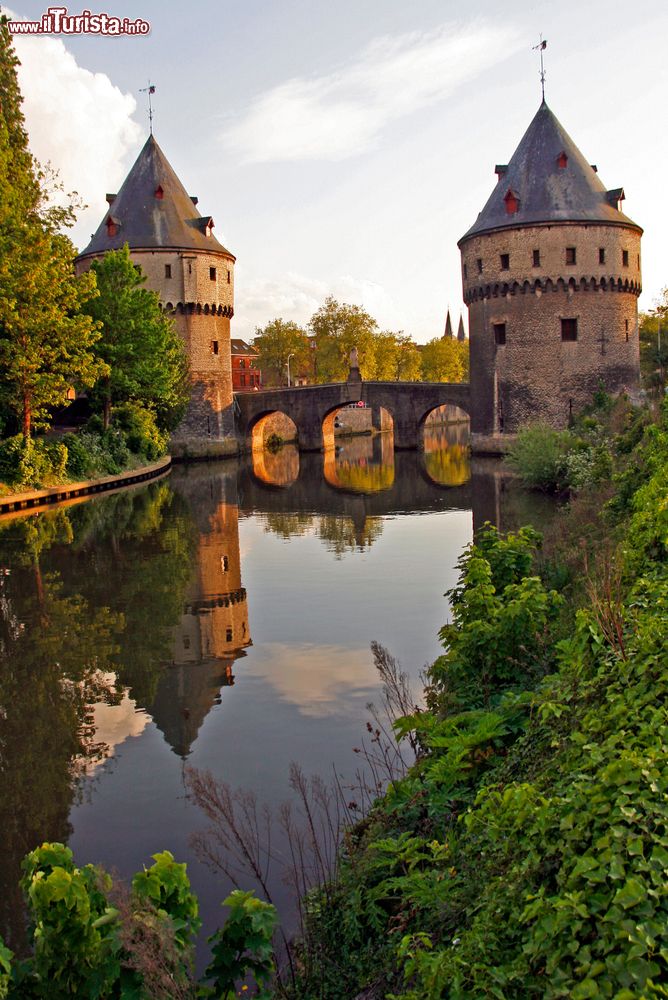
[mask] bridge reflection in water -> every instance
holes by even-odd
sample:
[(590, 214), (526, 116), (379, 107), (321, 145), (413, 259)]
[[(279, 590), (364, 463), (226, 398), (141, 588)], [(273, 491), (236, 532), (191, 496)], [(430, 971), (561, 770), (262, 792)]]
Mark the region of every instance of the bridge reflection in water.
[[(418, 453), (416, 462), (404, 461), (401, 453), (395, 452), (392, 432), (338, 438), (324, 450), (322, 458), (322, 474), (325, 482), (334, 489), (363, 494), (381, 493), (393, 488), (397, 466), (415, 465), (419, 468), (421, 477), (438, 486), (454, 487), (466, 484), (470, 477), (470, 464), (468, 442), (468, 422), (446, 424), (433, 421), (425, 425), (422, 451)], [(284, 488), (294, 485), (299, 478), (301, 469), (311, 469), (313, 462), (293, 445), (286, 445), (273, 452), (259, 448), (252, 451), (252, 470), (255, 477), (264, 485)]]

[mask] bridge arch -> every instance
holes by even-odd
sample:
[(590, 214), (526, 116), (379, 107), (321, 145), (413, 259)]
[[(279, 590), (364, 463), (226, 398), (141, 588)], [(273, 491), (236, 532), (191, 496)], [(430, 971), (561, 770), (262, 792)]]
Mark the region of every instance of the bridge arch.
[(246, 430), (246, 443), (249, 450), (253, 453), (266, 447), (272, 434), (281, 439), (282, 442), (292, 442), (297, 440), (297, 428), (293, 419), (283, 409), (261, 409), (249, 420)]
[(471, 402), (469, 384), (390, 382), (376, 382), (366, 381), (329, 384), (241, 393), (235, 396), (236, 423), (240, 440), (247, 449), (251, 449), (255, 428), (261, 419), (275, 412), (287, 414), (295, 424), (300, 451), (322, 451), (325, 444), (323, 437), (323, 423), (328, 416), (348, 404), (362, 400), (375, 412), (385, 409), (393, 421), (394, 448), (399, 450), (420, 448), (422, 422), (429, 412), (447, 402), (463, 409), (470, 416)]

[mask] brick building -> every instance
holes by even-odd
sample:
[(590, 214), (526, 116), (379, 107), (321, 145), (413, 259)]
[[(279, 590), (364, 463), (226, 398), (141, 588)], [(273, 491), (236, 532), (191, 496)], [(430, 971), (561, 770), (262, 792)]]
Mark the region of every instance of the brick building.
[(588, 404), (601, 384), (611, 393), (638, 387), (639, 357), (637, 299), (641, 289), (640, 227), (620, 211), (624, 189), (608, 190), (544, 101), (508, 164), (496, 166), (497, 185), (474, 224), (460, 240), (464, 300), (469, 310), (472, 416), (472, 433), (487, 434), (514, 431), (529, 421), (544, 420), (556, 427), (566, 427), (570, 416)]
[(256, 366), (259, 355), (257, 351), (241, 339), (231, 338), (231, 358), (233, 391), (251, 391), (261, 388), (262, 383), (261, 372)]
[(140, 265), (147, 278), (147, 286), (158, 293), (164, 309), (171, 316), (186, 346), (191, 366), (192, 384), (191, 400), (183, 420), (172, 437), (172, 454), (226, 453), (237, 449), (233, 438), (232, 383), (230, 348), (230, 322), (234, 312), (234, 255), (213, 237), (214, 219), (198, 214), (196, 197), (189, 196), (152, 135), (145, 144), (118, 193), (107, 195), (108, 211), (89, 244), (76, 260), (79, 271), (89, 267), (93, 259), (128, 243), (132, 259)]

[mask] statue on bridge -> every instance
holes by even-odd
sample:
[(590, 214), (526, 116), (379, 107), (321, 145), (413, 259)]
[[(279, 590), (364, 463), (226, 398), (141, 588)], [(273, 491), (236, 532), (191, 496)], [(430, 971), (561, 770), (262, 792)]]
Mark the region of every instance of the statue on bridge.
[(359, 361), (357, 348), (353, 347), (350, 352), (350, 367), (347, 382), (350, 383), (358, 383), (362, 381), (359, 369)]

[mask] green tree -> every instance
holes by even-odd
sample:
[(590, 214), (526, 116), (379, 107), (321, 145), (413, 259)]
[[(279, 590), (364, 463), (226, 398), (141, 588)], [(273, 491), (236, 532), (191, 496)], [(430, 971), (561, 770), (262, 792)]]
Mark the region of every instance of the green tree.
[(668, 371), (668, 288), (664, 288), (652, 311), (639, 314), (640, 363), (642, 379), (645, 386), (662, 392), (665, 384)]
[(305, 331), (296, 323), (278, 318), (268, 323), (265, 327), (256, 329), (253, 345), (259, 353), (257, 365), (262, 370), (263, 384), (268, 385), (284, 385), (287, 381), (287, 362), (289, 356), (291, 377), (298, 375), (311, 375), (311, 361), (308, 338)]
[(359, 306), (339, 304), (331, 295), (310, 320), (309, 327), (315, 339), (317, 354), (317, 381), (321, 383), (346, 380), (349, 370), (351, 349), (356, 348), (358, 352), (360, 372), (363, 378), (373, 378), (375, 366), (375, 340), (377, 324), (373, 317)]
[(175, 427), (182, 415), (189, 396), (188, 364), (184, 346), (170, 318), (163, 313), (157, 293), (145, 288), (145, 277), (133, 263), (127, 243), (121, 250), (110, 251), (92, 263), (91, 268), (96, 278), (99, 295), (85, 304), (86, 311), (102, 328), (102, 336), (95, 349), (108, 368), (108, 375), (99, 381), (91, 398), (102, 408), (105, 430), (110, 425), (112, 405), (128, 401), (136, 402), (155, 412), (161, 430)]
[(373, 340), (374, 356), (374, 363), (373, 378), (382, 381), (416, 381), (420, 379), (421, 371), (421, 355), (418, 347), (409, 336), (401, 332), (397, 333), (383, 331), (375, 335)]
[(422, 347), (422, 377), (425, 381), (438, 382), (462, 382), (467, 380), (469, 375), (469, 359), (468, 342), (462, 342), (449, 338), (435, 338)]
[(39, 169), (29, 152), (16, 73), (18, 62), (13, 49), (7, 19), (0, 17), (0, 377), (3, 406), (19, 419), (25, 437), (29, 439), (34, 426), (48, 422), (49, 408), (64, 403), (70, 386), (91, 386), (107, 367), (90, 352), (100, 335), (91, 317), (80, 312), (81, 303), (95, 296), (95, 283), (92, 274), (76, 278), (72, 267), (76, 249), (61, 229), (74, 224), (73, 206), (59, 207), (48, 204), (47, 178)]

